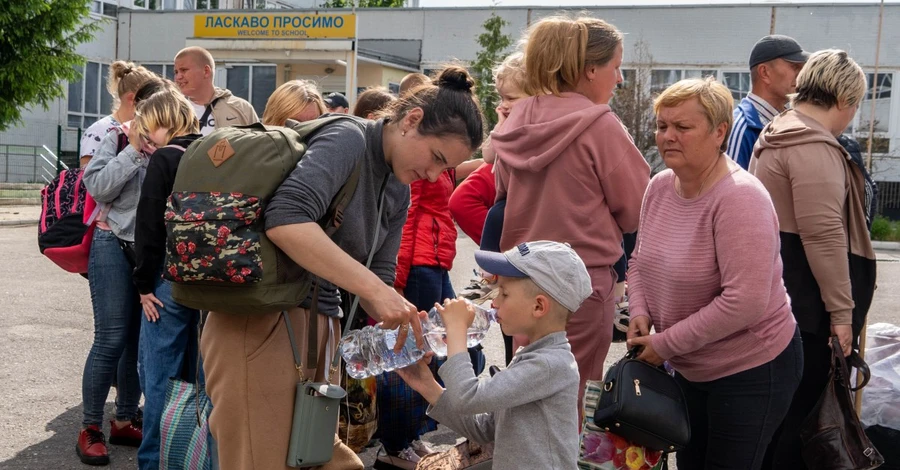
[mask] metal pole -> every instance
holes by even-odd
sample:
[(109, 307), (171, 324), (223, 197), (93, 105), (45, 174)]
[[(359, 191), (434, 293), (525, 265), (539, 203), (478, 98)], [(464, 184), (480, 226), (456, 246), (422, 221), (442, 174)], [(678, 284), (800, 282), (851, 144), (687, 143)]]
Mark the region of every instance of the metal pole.
[(83, 133), (83, 129), (79, 127), (77, 131), (76, 150), (77, 148), (76, 157), (77, 157), (79, 162), (79, 167), (80, 165), (80, 160), (82, 155), (81, 152), (81, 142)]
[(867, 160), (866, 167), (871, 174), (872, 168), (872, 150), (874, 135), (874, 130), (876, 106), (876, 94), (878, 83), (878, 76), (882, 27), (883, 20), (884, 0), (881, 0), (880, 5), (875, 54), (875, 59), (873, 79), (871, 94), (870, 119), (869, 126), (869, 132), (867, 146)]
[(62, 126), (58, 124), (57, 133), (57, 147), (56, 158), (57, 156), (56, 165), (56, 173), (58, 176), (61, 171), (61, 164), (60, 160), (62, 141)]

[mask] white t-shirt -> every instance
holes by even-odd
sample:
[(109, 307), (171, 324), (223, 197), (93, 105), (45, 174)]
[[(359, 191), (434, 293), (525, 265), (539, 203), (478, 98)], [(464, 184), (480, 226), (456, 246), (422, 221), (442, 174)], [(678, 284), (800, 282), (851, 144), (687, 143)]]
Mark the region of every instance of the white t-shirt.
[(200, 128), (200, 134), (204, 136), (209, 135), (215, 128), (215, 120), (211, 111), (208, 115), (207, 119), (203, 122), (202, 119), (205, 113), (206, 115), (207, 106), (199, 105), (191, 101), (195, 114), (198, 120), (201, 120), (199, 124)]
[(100, 146), (103, 139), (108, 133), (121, 127), (121, 124), (111, 115), (102, 118), (87, 128), (82, 136), (81, 143), (81, 148), (79, 157), (87, 155), (93, 157), (96, 151)]

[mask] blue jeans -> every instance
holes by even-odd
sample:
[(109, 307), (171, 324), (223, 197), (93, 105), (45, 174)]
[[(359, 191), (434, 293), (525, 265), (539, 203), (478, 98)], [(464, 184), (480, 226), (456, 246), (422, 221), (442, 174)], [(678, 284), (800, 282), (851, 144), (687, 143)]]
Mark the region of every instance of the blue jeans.
[[(140, 375), (140, 384), (145, 396), (144, 411), (143, 439), (137, 455), (139, 468), (143, 470), (154, 470), (159, 468), (160, 450), (160, 424), (165, 405), (167, 383), (170, 378), (179, 378), (192, 383), (196, 381), (198, 350), (199, 346), (197, 332), (200, 316), (200, 311), (177, 304), (172, 297), (172, 287), (170, 282), (160, 278), (157, 283), (154, 294), (164, 307), (156, 306), (160, 318), (155, 322), (150, 322), (142, 315), (138, 368)], [(200, 371), (202, 381), (202, 367)]]
[(140, 332), (140, 321), (141, 311), (138, 294), (132, 280), (132, 267), (122, 250), (117, 237), (110, 231), (97, 228), (94, 233), (89, 258), (88, 275), (94, 318), (94, 340), (84, 367), (82, 389), (84, 408), (83, 426), (95, 425), (102, 426), (104, 408), (114, 376), (117, 382), (116, 419), (120, 421), (130, 420), (136, 415), (141, 394), (137, 370), (138, 343)]
[(676, 378), (684, 393), (688, 407), (691, 429), (691, 443), (676, 455), (679, 470), (710, 469), (760, 470), (766, 450), (775, 432), (787, 414), (802, 375), (804, 358), (801, 337), (797, 329), (794, 337), (785, 349), (774, 359), (760, 366), (709, 382), (690, 382), (676, 372)]

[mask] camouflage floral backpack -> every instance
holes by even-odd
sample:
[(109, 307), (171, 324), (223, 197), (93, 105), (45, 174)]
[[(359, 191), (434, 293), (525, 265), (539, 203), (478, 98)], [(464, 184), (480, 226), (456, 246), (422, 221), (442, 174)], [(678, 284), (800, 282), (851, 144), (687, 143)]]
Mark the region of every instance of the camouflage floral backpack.
[[(266, 237), (263, 216), (266, 206), (282, 182), (291, 174), (306, 151), (308, 137), (321, 128), (340, 119), (351, 119), (364, 129), (364, 121), (347, 115), (335, 115), (301, 123), (289, 121), (288, 127), (254, 125), (218, 129), (193, 143), (181, 159), (165, 216), (167, 229), (167, 252), (164, 277), (173, 282), (173, 298), (181, 304), (197, 309), (236, 314), (254, 314), (274, 312), (297, 306), (306, 298), (310, 287), (309, 275)], [(338, 193), (320, 223), (330, 236), (337, 229), (344, 210), (358, 185), (361, 161)]]

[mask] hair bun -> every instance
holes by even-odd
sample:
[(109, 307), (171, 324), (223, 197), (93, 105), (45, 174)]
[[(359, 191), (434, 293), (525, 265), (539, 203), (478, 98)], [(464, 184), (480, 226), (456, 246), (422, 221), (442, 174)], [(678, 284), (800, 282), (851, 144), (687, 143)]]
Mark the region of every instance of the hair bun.
[(475, 86), (475, 82), (466, 69), (459, 66), (449, 66), (442, 70), (434, 81), (438, 87), (470, 93)]

